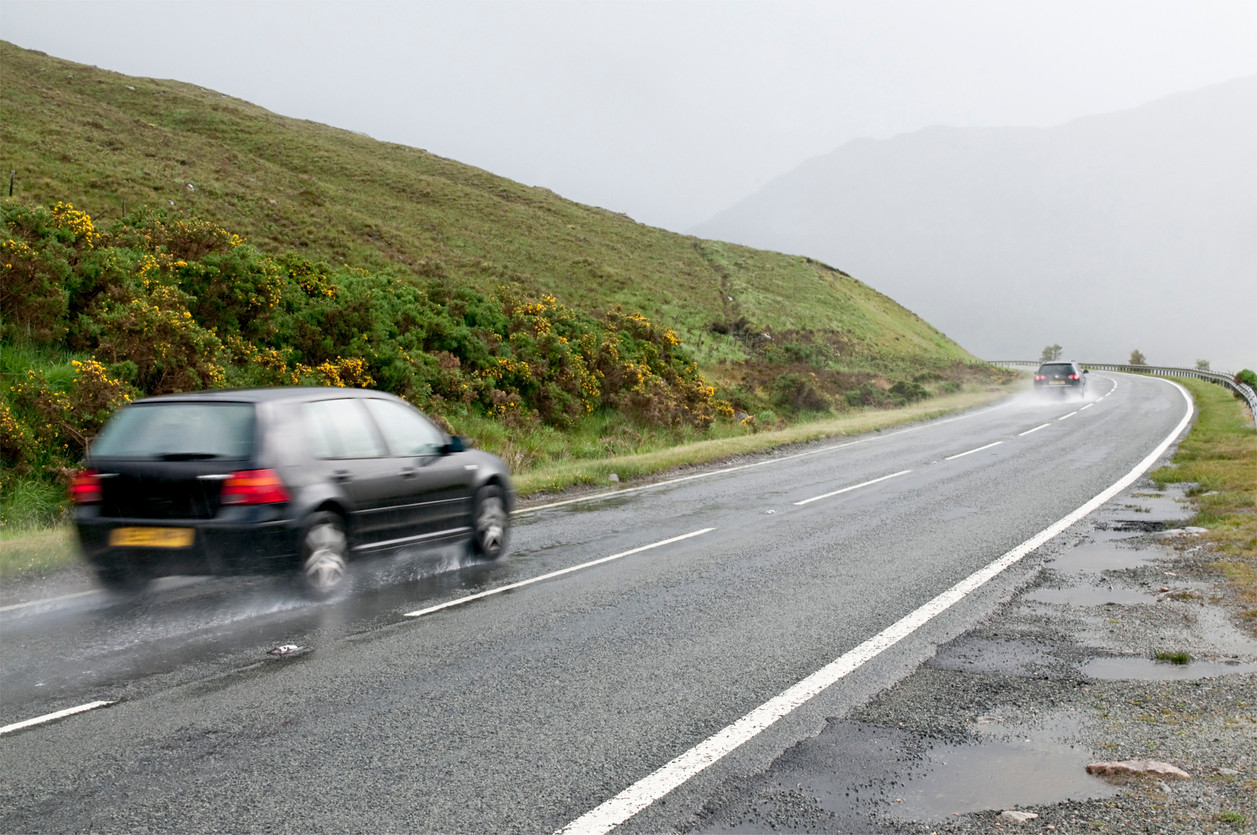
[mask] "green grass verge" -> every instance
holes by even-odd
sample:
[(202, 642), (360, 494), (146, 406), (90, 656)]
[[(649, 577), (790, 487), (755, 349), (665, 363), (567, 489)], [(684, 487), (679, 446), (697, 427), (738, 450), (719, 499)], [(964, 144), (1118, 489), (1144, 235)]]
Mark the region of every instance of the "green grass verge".
[(0, 578), (10, 578), (20, 575), (37, 575), (63, 568), (77, 559), (77, 547), (71, 527), (65, 524), (50, 528), (0, 532)]
[(1190, 433), (1179, 446), (1170, 464), (1153, 472), (1150, 477), (1160, 486), (1176, 483), (1192, 484), (1188, 492), (1196, 512), (1192, 524), (1208, 529), (1208, 539), (1219, 555), (1214, 567), (1225, 576), (1241, 608), (1242, 615), (1257, 635), (1257, 433), (1241, 402), (1223, 387), (1189, 379), (1178, 380), (1191, 392), (1199, 412)]
[[(873, 432), (916, 421), (929, 419), (983, 405), (1010, 395), (1008, 386), (960, 392), (894, 410), (870, 410), (748, 435), (711, 439), (631, 454), (614, 455), (598, 459), (572, 459), (539, 465), (517, 476), (514, 482), (521, 499), (525, 500), (579, 485), (607, 485), (613, 472), (623, 483), (675, 469), (827, 438)], [(79, 559), (70, 526), (64, 524), (49, 528), (30, 528), (0, 531), (0, 579), (43, 574), (66, 567)]]

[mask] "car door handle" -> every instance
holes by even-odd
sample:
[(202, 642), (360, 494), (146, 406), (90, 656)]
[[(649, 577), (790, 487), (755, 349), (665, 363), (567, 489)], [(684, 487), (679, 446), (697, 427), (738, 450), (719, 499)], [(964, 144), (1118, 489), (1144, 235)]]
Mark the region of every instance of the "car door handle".
[(343, 470), (338, 470), (333, 473), (333, 480), (338, 483), (346, 483), (352, 480), (352, 475), (349, 471)]
[(407, 466), (400, 469), (400, 474), (402, 478), (411, 478), (415, 476), (418, 472), (416, 468)]

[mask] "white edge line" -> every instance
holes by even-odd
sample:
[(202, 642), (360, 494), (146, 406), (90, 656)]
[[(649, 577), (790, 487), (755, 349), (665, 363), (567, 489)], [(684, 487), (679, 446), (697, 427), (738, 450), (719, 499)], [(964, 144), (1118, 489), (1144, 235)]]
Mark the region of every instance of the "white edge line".
[(23, 729), (29, 727), (50, 722), (73, 715), (103, 707), (116, 703), (112, 701), (96, 701), (93, 702), (11, 724), (0, 728), (0, 735)]
[(40, 605), (50, 605), (63, 601), (85, 596), (100, 594), (100, 590), (91, 590), (87, 591), (69, 594), (56, 597), (36, 600), (0, 607), (0, 613), (3, 613), (29, 607)]
[(404, 617), (419, 617), (487, 597), (529, 585), (659, 547), (702, 535), (711, 532), (715, 528), (706, 528), (686, 534), (642, 546), (626, 551), (522, 581), (453, 600), (417, 611), (405, 613)]
[(796, 502), (794, 502), (794, 506), (801, 506), (816, 501), (825, 499), (868, 486), (912, 472), (912, 470), (908, 469), (891, 474), (825, 494)]
[(1019, 433), (1018, 437), (1022, 437), (1050, 426), (1050, 421), (1049, 423), (1045, 423), (1026, 431), (1021, 433)]
[(954, 455), (946, 457), (944, 460), (948, 461), (976, 453), (999, 445), (1003, 443), (1003, 441), (997, 441), (992, 443)]
[(1025, 556), (1101, 506), (1136, 480), (1159, 459), (1189, 423), (1194, 412), (1194, 403), (1181, 385), (1165, 380), (1178, 389), (1188, 404), (1187, 413), (1171, 433), (1129, 473), (1073, 512), (958, 583), (886, 629), (856, 647), (589, 812), (557, 831), (556, 835), (601, 835), (608, 832), (704, 770), (845, 676), (893, 645), (1020, 560)]

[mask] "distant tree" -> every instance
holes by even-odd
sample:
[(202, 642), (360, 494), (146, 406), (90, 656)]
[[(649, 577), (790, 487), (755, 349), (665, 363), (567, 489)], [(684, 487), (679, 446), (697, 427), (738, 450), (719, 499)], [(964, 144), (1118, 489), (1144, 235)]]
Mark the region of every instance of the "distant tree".
[(1060, 359), (1063, 351), (1062, 346), (1058, 344), (1053, 344), (1045, 347), (1041, 353), (1040, 362), (1047, 362)]
[(1210, 362), (1205, 359), (1198, 359), (1196, 362), (1196, 370), (1205, 372), (1210, 371)]
[(1142, 366), (1146, 365), (1146, 359), (1144, 354), (1136, 348), (1130, 353), (1129, 364), (1133, 366)]

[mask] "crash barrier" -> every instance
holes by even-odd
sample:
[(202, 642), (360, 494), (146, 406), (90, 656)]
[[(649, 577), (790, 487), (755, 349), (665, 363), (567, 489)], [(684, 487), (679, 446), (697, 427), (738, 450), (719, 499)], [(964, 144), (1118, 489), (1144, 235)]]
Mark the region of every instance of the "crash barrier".
[[(1224, 386), (1229, 389), (1246, 402), (1257, 426), (1257, 392), (1249, 385), (1236, 382), (1234, 375), (1196, 369), (1136, 365), (1081, 362), (1084, 367), (1091, 369), (1144, 374), (1166, 377), (1187, 377), (1201, 380)], [(989, 361), (993, 365), (1038, 367), (1042, 361)]]

